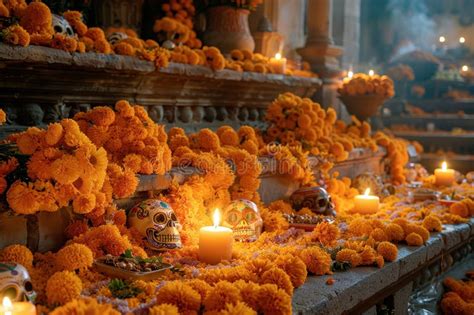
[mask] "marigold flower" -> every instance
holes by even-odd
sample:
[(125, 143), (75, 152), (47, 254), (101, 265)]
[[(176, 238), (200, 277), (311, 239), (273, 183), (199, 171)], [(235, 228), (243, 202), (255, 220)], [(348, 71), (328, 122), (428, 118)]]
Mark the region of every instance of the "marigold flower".
[(157, 304), (167, 304), (176, 305), (180, 313), (187, 312), (198, 311), (200, 307), (201, 303), (201, 298), (198, 292), (194, 290), (188, 285), (183, 282), (177, 281), (169, 282), (160, 288), (157, 294)]
[(75, 38), (68, 36), (62, 34), (56, 33), (53, 37), (50, 44), (51, 48), (53, 48), (63, 50), (69, 52), (75, 52), (77, 48), (77, 41)]
[(68, 239), (71, 239), (84, 233), (87, 231), (89, 227), (88, 228), (87, 220), (74, 220), (66, 227), (65, 232)]
[(53, 315), (63, 315), (78, 314), (101, 315), (120, 315), (120, 312), (114, 310), (111, 304), (99, 304), (96, 299), (90, 298), (85, 298), (81, 299), (76, 299), (72, 300), (64, 305), (57, 308), (53, 310), (50, 314)]
[(307, 271), (305, 263), (298, 257), (290, 254), (286, 254), (278, 257), (275, 262), (277, 266), (285, 271), (289, 276), (292, 284), (295, 288), (299, 287), (305, 283), (307, 276)]
[(387, 236), (390, 241), (400, 241), (404, 240), (405, 236), (405, 234), (403, 229), (400, 225), (393, 223), (389, 223), (385, 228), (385, 232)]
[(276, 284), (279, 288), (284, 290), (285, 292), (291, 296), (292, 296), (293, 292), (293, 286), (290, 278), (288, 274), (283, 270), (279, 268), (275, 267), (267, 271), (263, 273), (263, 274), (260, 279), (260, 283), (263, 284)]
[(208, 293), (203, 303), (205, 309), (209, 311), (212, 310), (220, 310), (224, 308), (226, 304), (235, 304), (241, 300), (240, 291), (234, 285), (227, 281), (221, 281), (216, 283), (212, 289)]
[[(16, 45), (25, 47), (29, 45), (30, 41), (30, 36), (28, 32), (22, 27), (19, 25), (13, 25), (3, 30), (3, 39), (4, 43), (12, 45)], [(0, 12), (0, 16), (2, 15)]]
[(408, 235), (413, 232), (416, 233), (422, 237), (424, 242), (428, 241), (429, 237), (430, 237), (430, 233), (427, 229), (420, 225), (412, 224), (408, 224), (404, 229), (406, 235)]
[(180, 314), (177, 307), (175, 305), (169, 304), (159, 304), (161, 305), (153, 306), (153, 307), (149, 309), (149, 315), (178, 315)]
[(316, 275), (322, 275), (330, 273), (331, 262), (332, 262), (330, 255), (326, 252), (318, 247), (311, 247), (301, 250), (300, 257), (307, 266), (308, 271)]
[(91, 212), (96, 206), (96, 197), (95, 195), (91, 193), (92, 194), (83, 194), (76, 196), (73, 200), (73, 206), (74, 212), (81, 214), (85, 214)]
[(264, 314), (281, 315), (287, 315), (292, 313), (291, 298), (287, 293), (273, 284), (265, 284), (259, 287), (258, 294), (258, 300), (259, 308)]
[(420, 246), (424, 244), (423, 238), (418, 234), (414, 232), (413, 232), (409, 234), (408, 234), (405, 240), (409, 246)]
[(93, 262), (93, 254), (91, 250), (87, 246), (80, 244), (71, 244), (64, 247), (57, 252), (55, 256), (55, 263), (59, 271), (64, 271), (62, 270), (74, 271), (78, 269), (85, 269), (91, 267)]
[(379, 242), (388, 241), (389, 239), (384, 230), (380, 228), (375, 228), (370, 235), (376, 242)]
[(449, 209), (450, 213), (457, 215), (464, 218), (468, 218), (470, 216), (470, 212), (468, 207), (465, 203), (461, 202), (457, 202), (453, 204), (452, 204)]
[(211, 289), (211, 286), (206, 282), (200, 279), (193, 279), (186, 281), (186, 284), (190, 286), (193, 289), (200, 294), (201, 298), (201, 301), (204, 301), (208, 293)]
[(28, 6), (24, 11), (21, 17), (20, 21), (20, 25), (30, 34), (38, 33), (39, 34), (53, 34), (52, 21), (52, 15), (50, 10), (48, 6), (41, 2), (31, 2)]
[(311, 233), (311, 239), (315, 241), (318, 241), (325, 246), (330, 246), (334, 244), (337, 240), (339, 238), (340, 234), (339, 228), (334, 224), (331, 224), (327, 222), (318, 223)]
[(243, 302), (239, 302), (235, 304), (226, 304), (225, 309), (222, 309), (219, 313), (222, 315), (257, 315), (257, 312), (251, 308)]
[(256, 258), (258, 259), (253, 259), (245, 263), (244, 266), (248, 271), (255, 274), (259, 276), (261, 276), (267, 271), (275, 267), (276, 265), (272, 262), (266, 259), (260, 258)]
[(17, 244), (15, 245), (11, 245), (4, 248), (0, 250), (0, 261), (16, 263), (28, 268), (32, 267), (33, 261), (33, 255), (31, 251), (27, 247), (22, 245)]
[(201, 129), (198, 133), (198, 140), (200, 148), (205, 151), (213, 151), (217, 150), (220, 146), (220, 144), (219, 137), (211, 130), (207, 128), (203, 128), (205, 129)]
[(92, 250), (95, 258), (110, 254), (116, 256), (120, 255), (128, 249), (132, 248), (132, 245), (126, 236), (122, 236), (117, 226), (108, 224), (106, 225), (102, 225), (98, 227), (92, 228), (83, 234), (73, 239), (72, 242), (86, 245), (88, 247)]
[(82, 283), (79, 277), (72, 272), (68, 271), (62, 271), (54, 273), (48, 280), (46, 286), (46, 293), (47, 299), (49, 304), (53, 305), (57, 304), (62, 305), (73, 300), (78, 298), (80, 296), (82, 289)]
[(377, 252), (381, 255), (383, 256), (386, 261), (395, 261), (397, 257), (398, 253), (398, 251), (397, 246), (389, 242), (383, 241), (377, 247)]
[(355, 250), (347, 248), (344, 248), (337, 252), (336, 256), (336, 260), (339, 262), (345, 262), (350, 263), (352, 267), (356, 267), (361, 264), (362, 260), (360, 256)]
[(218, 134), (219, 137), (222, 145), (237, 146), (239, 145), (239, 137), (236, 131), (229, 127)]
[(440, 219), (434, 215), (428, 215), (423, 221), (423, 225), (428, 231), (432, 231), (441, 232), (442, 230), (442, 224)]
[(38, 193), (33, 189), (32, 189), (25, 184), (20, 181), (15, 181), (10, 187), (6, 194), (8, 203), (11, 208), (17, 213), (22, 214), (32, 214), (40, 210), (39, 207), (40, 205), (38, 200), (39, 198)]

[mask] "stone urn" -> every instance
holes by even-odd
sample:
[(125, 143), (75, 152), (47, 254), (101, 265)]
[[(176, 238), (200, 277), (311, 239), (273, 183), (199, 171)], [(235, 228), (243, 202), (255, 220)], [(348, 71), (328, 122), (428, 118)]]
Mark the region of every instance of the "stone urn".
[(203, 35), (203, 42), (209, 46), (216, 46), (224, 53), (229, 53), (234, 49), (245, 49), (253, 52), (255, 47), (255, 43), (250, 31), (248, 20), (250, 10), (232, 8), (228, 6), (214, 6), (216, 7), (211, 7), (206, 10), (206, 26)]

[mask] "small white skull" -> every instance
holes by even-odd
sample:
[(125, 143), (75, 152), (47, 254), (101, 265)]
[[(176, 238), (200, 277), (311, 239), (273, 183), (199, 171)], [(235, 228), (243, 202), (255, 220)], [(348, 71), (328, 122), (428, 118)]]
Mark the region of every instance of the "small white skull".
[(52, 25), (55, 33), (59, 33), (64, 35), (67, 36), (73, 37), (75, 35), (73, 29), (67, 20), (63, 17), (59, 15), (53, 13), (52, 18)]
[(0, 297), (9, 297), (11, 301), (27, 301), (34, 302), (36, 298), (36, 293), (33, 288), (30, 276), (27, 270), (23, 266), (18, 264), (12, 263), (0, 262)]
[(129, 37), (128, 36), (126, 33), (122, 32), (112, 32), (107, 38), (108, 42), (112, 45), (114, 45), (120, 42), (120, 41), (125, 39)]
[(263, 225), (263, 221), (256, 204), (251, 201), (244, 199), (240, 199), (234, 200), (224, 209), (224, 219), (223, 226), (231, 228), (233, 231), (234, 239), (238, 241), (256, 241), (261, 233)]
[(181, 240), (179, 232), (181, 226), (178, 222), (176, 215), (168, 203), (158, 199), (147, 199), (134, 206), (129, 212), (128, 219), (129, 226), (135, 228), (147, 241), (148, 247), (154, 250), (164, 250), (181, 248), (182, 246)]
[(323, 188), (318, 186), (314, 186), (312, 187), (304, 187), (297, 190), (290, 196), (290, 201), (294, 209), (299, 210), (305, 207), (310, 209), (314, 213), (318, 215), (327, 215), (336, 216), (335, 208), (331, 197), (327, 191)]

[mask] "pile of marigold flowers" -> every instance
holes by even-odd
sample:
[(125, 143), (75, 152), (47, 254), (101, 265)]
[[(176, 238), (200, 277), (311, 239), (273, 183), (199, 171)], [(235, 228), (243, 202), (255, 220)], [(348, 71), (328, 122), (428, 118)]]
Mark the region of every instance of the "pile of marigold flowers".
[(394, 96), (394, 87), (393, 82), (391, 78), (385, 75), (369, 75), (362, 73), (355, 73), (352, 78), (345, 78), (342, 86), (338, 90), (339, 94), (345, 96), (377, 95), (386, 98), (390, 98)]
[(441, 300), (440, 306), (442, 311), (444, 315), (470, 314), (474, 314), (474, 276), (473, 271), (466, 272), (466, 279), (460, 280), (455, 279), (451, 277), (445, 278), (443, 282), (444, 287), (446, 288), (448, 292), (444, 294)]

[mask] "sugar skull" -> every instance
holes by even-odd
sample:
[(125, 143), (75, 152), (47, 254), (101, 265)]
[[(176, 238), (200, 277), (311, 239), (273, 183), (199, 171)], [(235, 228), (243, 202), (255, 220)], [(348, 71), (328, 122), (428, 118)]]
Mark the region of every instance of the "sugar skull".
[(112, 45), (114, 45), (123, 40), (129, 37), (128, 36), (126, 33), (122, 32), (112, 32), (107, 38), (108, 42)]
[(367, 188), (370, 188), (371, 193), (378, 195), (382, 193), (383, 186), (383, 182), (381, 178), (381, 177), (371, 173), (362, 173), (355, 177), (353, 181), (352, 182), (352, 187), (356, 188), (359, 192), (359, 193), (363, 194)]
[(311, 209), (313, 213), (320, 215), (329, 215), (336, 216), (335, 208), (330, 195), (328, 193), (324, 188), (317, 186), (309, 187), (301, 188), (297, 190), (291, 195), (290, 200), (294, 209), (299, 210), (305, 207)]
[(251, 242), (257, 240), (261, 233), (263, 225), (263, 221), (256, 204), (251, 201), (244, 199), (240, 199), (234, 200), (224, 209), (224, 219), (223, 226), (231, 228), (233, 231), (234, 239), (238, 241), (247, 241)]
[(129, 226), (135, 228), (142, 236), (146, 240), (149, 247), (154, 250), (164, 250), (181, 248), (182, 246), (181, 240), (179, 232), (181, 228), (175, 213), (168, 203), (157, 199), (147, 199), (134, 206), (130, 211), (128, 217), (128, 222)]
[(34, 302), (36, 298), (36, 294), (33, 288), (30, 276), (27, 270), (22, 265), (13, 263), (0, 262), (0, 297), (9, 297), (11, 301), (27, 301)]
[(59, 15), (53, 13), (52, 18), (52, 25), (55, 33), (59, 33), (64, 35), (67, 36), (71, 36), (71, 37), (75, 35), (73, 29), (67, 20), (63, 17)]

